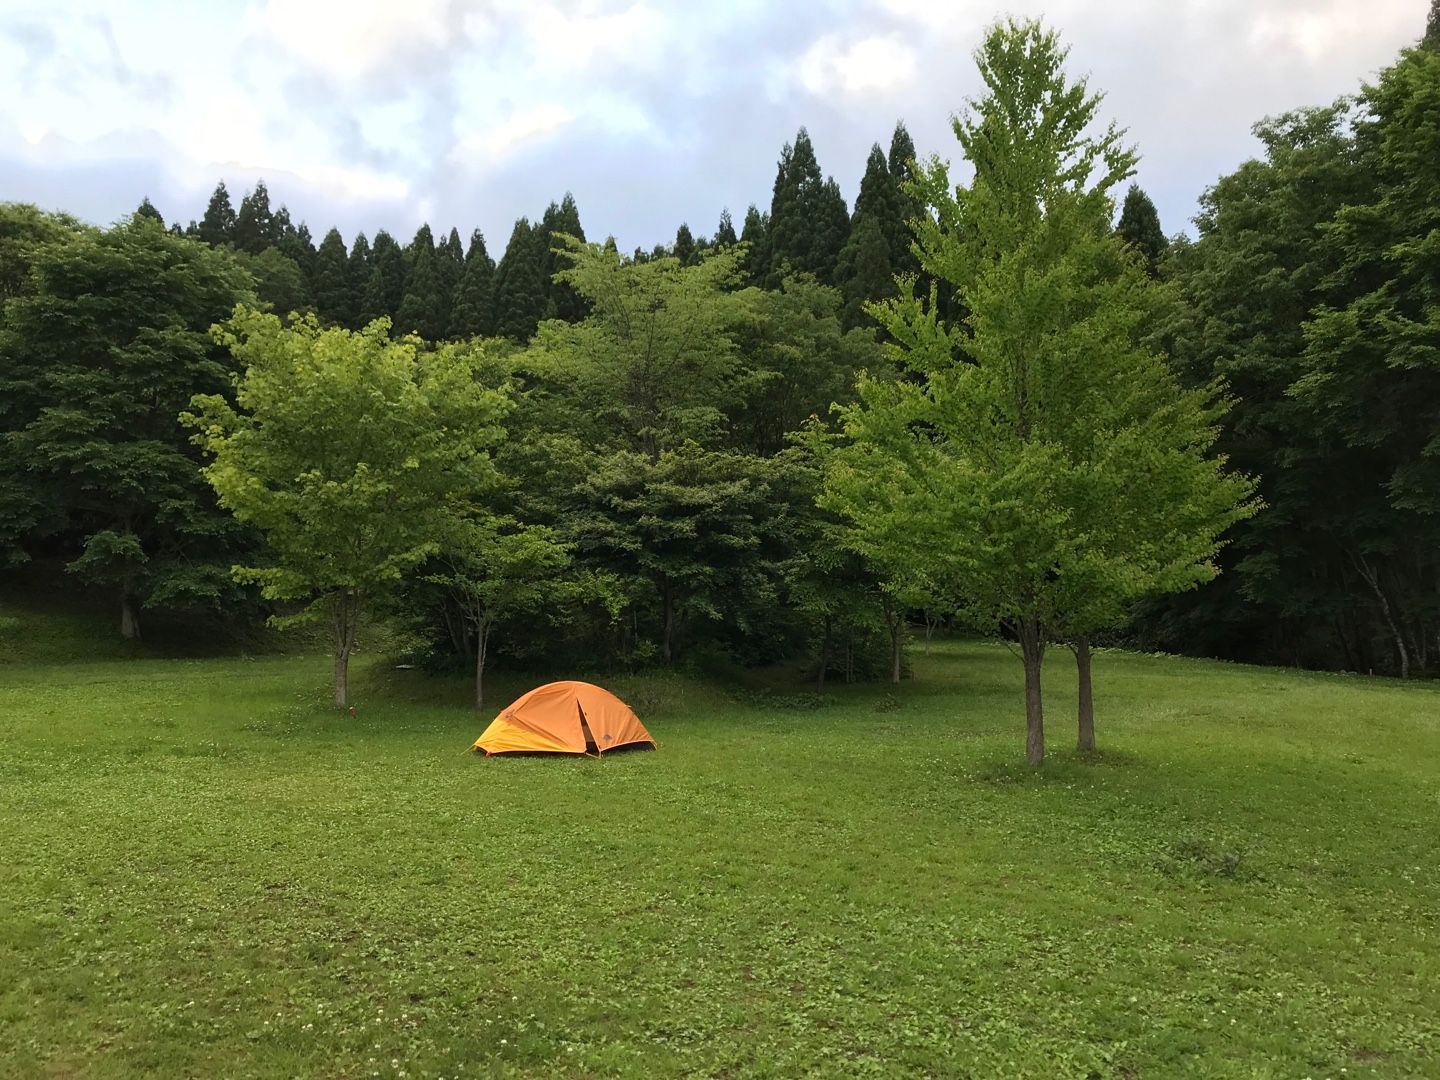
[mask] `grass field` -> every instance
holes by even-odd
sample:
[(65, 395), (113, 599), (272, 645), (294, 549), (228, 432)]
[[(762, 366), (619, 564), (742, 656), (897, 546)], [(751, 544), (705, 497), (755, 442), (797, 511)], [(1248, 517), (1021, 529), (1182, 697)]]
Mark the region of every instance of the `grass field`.
[[(1073, 758), (1072, 664), (1059, 652), (1049, 662), (1051, 760), (1039, 776), (1023, 770), (1019, 664), (1000, 646), (948, 642), (914, 658), (918, 678), (900, 687), (837, 688), (826, 706), (778, 679), (771, 694), (663, 677), (610, 679), (661, 740), (660, 752), (584, 758), (483, 759), (461, 753), (483, 724), (465, 705), (466, 685), (362, 664), (354, 719), (326, 707), (327, 661), (303, 656), (190, 660), (118, 657), (63, 664), (56, 655), (83, 652), (68, 625), (0, 607), (0, 1076), (706, 1076), (1440, 1077), (1440, 688), (1115, 654), (1096, 658), (1100, 761)], [(496, 704), (524, 685), (496, 680)]]

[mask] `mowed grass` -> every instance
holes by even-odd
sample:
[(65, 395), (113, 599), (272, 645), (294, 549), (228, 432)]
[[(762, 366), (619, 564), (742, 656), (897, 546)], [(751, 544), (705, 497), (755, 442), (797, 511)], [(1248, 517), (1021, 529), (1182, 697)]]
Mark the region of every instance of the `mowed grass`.
[[(1073, 663), (1059, 651), (1048, 662), (1052, 758), (1037, 776), (1021, 768), (1020, 664), (1000, 645), (944, 643), (914, 657), (918, 678), (901, 686), (838, 687), (824, 707), (778, 675), (769, 695), (676, 677), (612, 678), (662, 743), (658, 753), (486, 760), (462, 753), (488, 719), (465, 707), (466, 685), (362, 664), (354, 719), (327, 708), (324, 657), (55, 663), (38, 657), (23, 615), (1, 631), (0, 692), (0, 1076), (671, 1076), (1400, 1077), (1440, 1075), (1440, 691), (1433, 687), (1106, 653), (1096, 661), (1101, 759), (1084, 763), (1073, 756)], [(496, 705), (534, 680), (496, 680)]]

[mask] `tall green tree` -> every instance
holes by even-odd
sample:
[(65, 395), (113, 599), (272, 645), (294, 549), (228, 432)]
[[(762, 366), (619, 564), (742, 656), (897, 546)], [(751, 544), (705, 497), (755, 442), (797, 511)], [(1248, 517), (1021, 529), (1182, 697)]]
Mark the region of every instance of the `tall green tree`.
[(477, 228), (472, 234), (452, 309), (449, 333), (451, 337), (460, 338), (488, 336), (495, 333), (495, 264), (487, 253), (483, 235)]
[(682, 223), (678, 228), (672, 250), (673, 255), (679, 260), (682, 266), (689, 266), (694, 264), (698, 257), (696, 243), (687, 223)]
[(436, 263), (441, 301), (445, 315), (445, 325), (442, 329), (442, 334), (448, 334), (454, 320), (453, 311), (465, 267), (465, 249), (457, 229), (453, 227), (436, 248)]
[(525, 217), (516, 222), (504, 253), (495, 271), (495, 334), (523, 343), (530, 339), (547, 311), (547, 290), (540, 247), (544, 239)]
[(714, 239), (714, 247), (726, 247), (733, 246), (738, 243), (738, 239), (729, 210), (727, 208), (722, 210)]
[(774, 185), (768, 231), (766, 285), (775, 288), (787, 273), (809, 273), (825, 284), (833, 283), (836, 263), (849, 232), (849, 210), (833, 179), (823, 179), (808, 132), (802, 127), (797, 134), (795, 142), (783, 148)]
[(270, 205), (268, 190), (263, 180), (258, 180), (254, 189), (243, 197), (234, 224), (233, 241), (238, 250), (257, 255), (266, 248), (279, 244), (281, 230)]
[(583, 242), (586, 238), (574, 197), (568, 191), (559, 204), (551, 203), (536, 230), (534, 240), (538, 246), (546, 301), (543, 317), (575, 322), (584, 317), (586, 308), (582, 297), (563, 279), (557, 279), (556, 275), (565, 265), (558, 253), (561, 247), (559, 237), (568, 236)]
[(450, 503), (482, 498), (495, 481), (488, 450), (504, 435), (499, 424), (509, 406), (504, 392), (484, 387), (476, 377), (480, 357), (475, 350), (452, 345), (427, 353), (410, 341), (392, 340), (383, 321), (358, 332), (322, 328), (313, 316), (287, 326), (273, 316), (241, 309), (215, 334), (244, 366), (234, 405), (220, 395), (198, 395), (185, 419), (212, 460), (203, 472), (224, 506), (265, 535), (273, 560), (236, 568), (238, 578), (259, 584), (268, 599), (306, 604), (302, 617), (328, 619), (335, 648), (334, 702), (340, 709), (348, 705), (348, 665), (366, 609), (438, 550)]
[(343, 238), (337, 229), (331, 228), (324, 237), (317, 252), (312, 283), (315, 308), (321, 319), (340, 326), (353, 327), (355, 323), (355, 299), (349, 269), (349, 261)]
[(770, 256), (769, 215), (758, 210), (752, 203), (748, 208), (742, 226), (740, 241), (746, 248), (746, 282), (757, 286), (763, 283), (768, 272)]
[[(1373, 603), (1394, 644), (1397, 672), (1404, 677), (1440, 650), (1440, 506), (1440, 240), (1440, 86), (1440, 46), (1410, 48), (1360, 95), (1364, 112), (1354, 132), (1359, 168), (1373, 185), (1363, 198), (1341, 205), (1322, 233), (1331, 264), (1341, 267), (1343, 300), (1319, 306), (1305, 327), (1305, 371), (1292, 390), (1323, 433), (1367, 458), (1378, 474), (1370, 503), (1390, 527), (1351, 551), (1352, 567), (1373, 595)], [(1352, 514), (1366, 505), (1351, 503)]]
[(1157, 276), (1161, 260), (1168, 245), (1168, 241), (1161, 227), (1158, 212), (1153, 202), (1138, 185), (1132, 183), (1127, 191), (1116, 227), (1117, 234), (1127, 243), (1135, 247), (1145, 259), (1148, 270), (1152, 276)]
[(30, 251), (30, 288), (6, 299), (0, 331), (0, 491), (28, 490), (46, 512), (32, 522), (32, 538), (60, 534), (73, 538), (78, 550), (66, 568), (114, 600), (123, 637), (139, 638), (141, 608), (221, 612), (237, 598), (226, 568), (246, 543), (244, 530), (216, 507), (199, 476), (197, 458), (177, 417), (194, 392), (224, 393), (231, 368), (209, 337), (209, 327), (250, 296), (250, 278), (228, 255), (167, 233), (157, 222), (139, 216), (110, 230), (68, 230)]
[[(1210, 576), (1218, 535), (1243, 509), (1247, 480), (1231, 478), (1207, 452), (1214, 438), (1212, 402), (1205, 391), (1184, 392), (1140, 333), (1154, 306), (1148, 280), (1111, 232), (1112, 190), (1131, 173), (1135, 158), (1114, 126), (1096, 131), (1100, 96), (1064, 74), (1065, 49), (1039, 23), (1011, 21), (993, 27), (975, 56), (987, 91), (952, 123), (974, 177), (952, 189), (948, 166), (937, 161), (919, 171), (918, 184), (934, 214), (920, 220), (916, 243), (924, 271), (952, 282), (969, 316), (950, 324), (918, 296), (900, 297), (876, 307), (876, 315), (897, 343), (893, 354), (911, 378), (860, 381), (860, 403), (843, 413), (848, 445), (833, 458), (824, 503), (853, 522), (856, 543), (896, 596), (955, 596), (971, 619), (986, 627), (1005, 626), (1018, 642), (1025, 672), (1026, 763), (1040, 765), (1045, 752), (1040, 672), (1047, 642), (1059, 633), (1118, 616), (1121, 605), (1148, 590), (1188, 587)], [(1132, 502), (1147, 509), (1143, 530), (1118, 526)]]
[(395, 321), (396, 329), (402, 333), (416, 333), (430, 342), (444, 339), (448, 327), (450, 312), (449, 298), (445, 294), (443, 273), (440, 267), (430, 227), (423, 223), (407, 250), (409, 266), (403, 297)]
[(237, 261), (249, 271), (254, 280), (254, 291), (257, 298), (277, 313), (283, 315), (293, 312), (305, 312), (312, 309), (310, 292), (304, 273), (294, 261), (272, 245), (254, 256), (242, 250), (236, 252)]
[(351, 295), (351, 310), (354, 314), (354, 322), (350, 328), (358, 329), (383, 314), (370, 306), (372, 299), (369, 288), (373, 267), (373, 253), (367, 236), (363, 231), (358, 233), (352, 243), (348, 263), (348, 271)]
[(135, 211), (135, 217), (147, 217), (163, 227), (165, 223), (163, 217), (146, 195)]
[(204, 214), (198, 226), (198, 238), (212, 247), (235, 242), (236, 215), (225, 182), (221, 180), (212, 194)]
[(386, 317), (394, 320), (404, 299), (406, 273), (405, 256), (400, 246), (387, 231), (381, 229), (375, 236), (369, 260), (370, 272), (362, 295), (361, 308), (368, 318)]

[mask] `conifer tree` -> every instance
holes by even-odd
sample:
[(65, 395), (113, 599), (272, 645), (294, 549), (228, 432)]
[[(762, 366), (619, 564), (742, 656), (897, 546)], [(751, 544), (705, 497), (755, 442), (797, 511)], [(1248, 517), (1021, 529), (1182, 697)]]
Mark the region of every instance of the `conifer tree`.
[(914, 172), (917, 156), (913, 141), (903, 121), (897, 121), (891, 142), (887, 164), (900, 198), (900, 212), (903, 229), (903, 242), (899, 247), (891, 246), (891, 260), (896, 273), (918, 273), (920, 269), (918, 261), (911, 249), (911, 222), (924, 210), (921, 202), (908, 186), (915, 178)]
[(697, 249), (695, 240), (687, 224), (682, 222), (677, 231), (673, 248), (673, 253), (683, 266), (693, 265), (697, 258)]
[(355, 305), (347, 254), (343, 239), (337, 229), (332, 228), (323, 239), (316, 255), (312, 280), (312, 293), (317, 312), (322, 320), (345, 327), (351, 327), (355, 322)]
[(768, 261), (765, 282), (768, 287), (777, 287), (787, 273), (809, 273), (825, 284), (832, 283), (839, 252), (848, 237), (850, 214), (834, 180), (823, 179), (808, 132), (802, 126), (793, 145), (787, 144), (783, 149), (774, 186), (770, 216)]
[(198, 227), (198, 238), (212, 247), (233, 242), (236, 223), (236, 216), (223, 178), (217, 185)]
[(164, 227), (164, 220), (159, 211), (155, 208), (150, 199), (146, 195), (134, 213), (135, 218), (147, 218), (156, 222), (162, 227)]
[(524, 343), (529, 340), (545, 313), (547, 300), (538, 237), (541, 230), (532, 226), (527, 218), (521, 217), (515, 224), (508, 245), (495, 271), (495, 333)]
[(841, 325), (847, 330), (856, 326), (871, 325), (865, 309), (867, 303), (896, 295), (897, 289), (888, 245), (877, 216), (857, 214), (854, 227), (837, 263), (837, 277), (844, 303), (841, 313)]
[(1422, 44), (1431, 48), (1440, 49), (1440, 0), (1432, 0), (1431, 6), (1428, 18), (1426, 32), (1422, 40)]
[(544, 317), (574, 322), (584, 318), (587, 308), (582, 298), (567, 282), (556, 282), (553, 275), (564, 266), (556, 260), (557, 236), (571, 236), (581, 241), (586, 240), (574, 196), (567, 191), (560, 204), (550, 203), (534, 236), (538, 246), (546, 300)]
[(404, 287), (403, 297), (395, 315), (395, 327), (398, 333), (415, 333), (430, 341), (437, 341), (443, 338), (448, 328), (449, 306), (442, 294), (442, 280), (431, 230), (428, 224), (421, 225), (408, 249), (409, 272)]
[(243, 197), (234, 224), (233, 241), (237, 249), (257, 255), (267, 247), (276, 245), (279, 235), (276, 218), (270, 207), (268, 190), (263, 180), (258, 180), (253, 191)]
[(372, 267), (372, 250), (365, 233), (358, 232), (352, 244), (348, 262), (348, 271), (350, 286), (350, 308), (356, 329), (366, 325), (379, 316), (380, 312), (369, 307), (368, 289)]
[(495, 333), (495, 264), (488, 254), (482, 232), (476, 228), (472, 234), (461, 278), (452, 308), (449, 333), (452, 338), (464, 338), (491, 335)]
[(1152, 277), (1157, 276), (1160, 259), (1168, 245), (1168, 241), (1163, 232), (1157, 211), (1152, 201), (1137, 184), (1132, 183), (1127, 191), (1116, 228), (1118, 236), (1144, 254), (1148, 271)]
[(745, 269), (747, 282), (753, 285), (758, 285), (762, 283), (768, 271), (769, 259), (769, 215), (760, 211), (752, 203), (747, 210), (739, 240), (748, 246)]
[(370, 271), (362, 301), (363, 310), (372, 318), (383, 315), (395, 319), (403, 301), (405, 289), (405, 256), (399, 245), (388, 232), (382, 229), (377, 233), (371, 252)]
[(446, 236), (436, 247), (436, 260), (441, 300), (445, 316), (443, 329), (448, 334), (452, 318), (453, 309), (465, 266), (465, 250), (457, 229), (453, 227)]
[(280, 251), (297, 264), (308, 279), (314, 275), (317, 250), (307, 224), (303, 221), (297, 226), (291, 223), (288, 209), (282, 205), (275, 213), (278, 235), (276, 245)]
[(722, 210), (713, 243), (716, 248), (721, 248), (733, 246), (739, 241), (728, 208)]

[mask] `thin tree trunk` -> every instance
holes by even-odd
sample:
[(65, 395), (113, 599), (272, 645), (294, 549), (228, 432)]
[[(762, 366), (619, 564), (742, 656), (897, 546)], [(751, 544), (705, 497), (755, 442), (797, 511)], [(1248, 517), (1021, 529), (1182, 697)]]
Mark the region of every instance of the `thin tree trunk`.
[(827, 615), (823, 622), (823, 630), (819, 661), (819, 670), (817, 678), (817, 693), (824, 693), (828, 663), (831, 633), (831, 618)]
[(674, 623), (674, 614), (673, 591), (668, 580), (663, 587), (663, 656), (667, 665), (671, 663), (673, 657), (672, 650), (672, 638)]
[(484, 706), (484, 672), (488, 648), (488, 638), (490, 630), (488, 621), (482, 621), (477, 628), (476, 639), (475, 701), (475, 708), (481, 710)]
[(1404, 637), (1396, 623), (1392, 613), (1388, 598), (1379, 583), (1378, 574), (1362, 557), (1352, 556), (1362, 577), (1370, 587), (1377, 599), (1382, 616), (1391, 634), (1396, 648), (1399, 664), (1399, 674), (1402, 679), (1409, 679), (1410, 659)]
[(886, 602), (885, 609), (885, 616), (891, 639), (891, 678), (892, 684), (899, 684), (901, 680), (901, 671), (903, 628), (903, 610)]
[(331, 603), (333, 628), (336, 647), (334, 673), (334, 703), (337, 708), (344, 709), (348, 707), (348, 665), (355, 641), (360, 602), (358, 597), (347, 591), (332, 599)]
[(141, 636), (139, 621), (131, 596), (127, 593), (122, 593), (121, 600), (121, 609), (120, 630), (122, 637), (127, 640), (139, 640)]
[(1096, 750), (1094, 720), (1090, 646), (1088, 635), (1078, 635), (1073, 646), (1076, 658), (1078, 681), (1078, 736), (1077, 749), (1082, 752), (1092, 752)]
[(1027, 724), (1026, 745), (1026, 764), (1032, 767), (1040, 767), (1044, 758), (1044, 740), (1041, 674), (1045, 644), (1039, 619), (1028, 618), (1020, 621), (1018, 628), (1025, 674), (1025, 695)]

